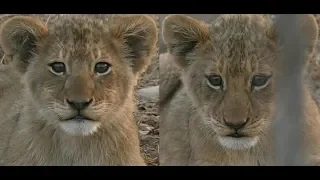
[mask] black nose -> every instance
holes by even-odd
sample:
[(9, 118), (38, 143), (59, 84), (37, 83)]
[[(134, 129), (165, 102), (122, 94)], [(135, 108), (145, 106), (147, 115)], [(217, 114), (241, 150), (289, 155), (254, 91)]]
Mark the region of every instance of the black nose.
[(93, 99), (91, 99), (88, 101), (71, 101), (67, 99), (67, 103), (73, 108), (77, 110), (82, 110), (86, 108), (87, 107), (92, 103)]
[(236, 130), (240, 129), (245, 126), (246, 122), (247, 124), (248, 119), (247, 119), (243, 121), (235, 121), (237, 122), (232, 121), (234, 122), (228, 121), (225, 119), (224, 120), (225, 125), (227, 125), (227, 126)]

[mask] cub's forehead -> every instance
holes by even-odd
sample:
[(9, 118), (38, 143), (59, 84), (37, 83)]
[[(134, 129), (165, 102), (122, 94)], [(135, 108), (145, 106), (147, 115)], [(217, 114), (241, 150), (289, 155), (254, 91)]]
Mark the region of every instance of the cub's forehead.
[(246, 14), (244, 15), (223, 15), (217, 19), (209, 25), (210, 33), (210, 37), (209, 50), (216, 51), (215, 54), (220, 54), (225, 56), (229, 56), (230, 54), (235, 53), (242, 56), (247, 55), (254, 54), (258, 53), (258, 54), (266, 48), (267, 48), (272, 44), (271, 40), (267, 37), (267, 30), (273, 26), (271, 16), (265, 15), (252, 15)]
[(225, 58), (230, 58), (234, 57), (243, 58), (251, 56), (264, 56), (270, 51), (270, 47), (274, 44), (272, 40), (267, 36), (267, 31), (272, 28), (273, 24), (271, 16), (265, 15), (256, 15), (246, 14), (244, 15), (222, 15), (210, 24), (209, 23), (210, 35), (210, 39), (207, 44), (206, 48), (207, 52), (215, 54), (215, 56), (222, 56)]
[(102, 38), (107, 34), (107, 27), (108, 17), (100, 15), (57, 15), (56, 17), (52, 17), (53, 20), (49, 21), (47, 25), (49, 30), (49, 34), (58, 38), (63, 43), (72, 41), (76, 42), (77, 41), (82, 41), (83, 43), (93, 41), (98, 41)]
[(105, 51), (109, 51), (108, 46), (108, 27), (108, 17), (105, 15), (58, 15), (56, 16), (50, 18), (52, 18), (47, 24), (49, 32), (49, 40), (47, 44), (49, 54), (54, 57), (63, 57), (67, 56), (70, 57), (77, 56), (86, 57), (90, 57), (89, 59), (103, 55)]
[[(223, 15), (218, 18), (209, 25), (210, 38), (205, 48), (205, 53), (208, 59), (212, 59), (215, 65), (223, 66), (227, 65), (230, 71), (235, 71), (240, 72), (249, 69), (258, 68), (267, 64), (271, 65), (270, 57), (274, 54), (275, 43), (268, 37), (267, 32), (273, 25), (271, 16), (267, 15), (252, 15), (246, 14), (244, 15)], [(217, 61), (221, 61), (218, 64)]]

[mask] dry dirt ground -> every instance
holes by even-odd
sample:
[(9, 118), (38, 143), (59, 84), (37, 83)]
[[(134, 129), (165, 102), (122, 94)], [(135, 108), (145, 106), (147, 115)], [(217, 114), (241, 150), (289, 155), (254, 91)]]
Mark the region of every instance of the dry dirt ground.
[[(141, 144), (141, 150), (147, 164), (154, 166), (159, 165), (159, 129), (158, 98), (146, 99), (137, 97), (137, 105), (136, 118), (139, 128)], [(140, 83), (138, 89), (154, 86), (158, 86), (159, 76), (159, 63), (158, 58), (154, 58), (151, 64), (148, 69), (141, 78)]]

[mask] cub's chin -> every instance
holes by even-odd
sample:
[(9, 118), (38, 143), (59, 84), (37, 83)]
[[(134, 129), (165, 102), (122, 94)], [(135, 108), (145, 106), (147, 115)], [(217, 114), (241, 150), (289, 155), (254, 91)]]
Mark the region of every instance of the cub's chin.
[(258, 141), (259, 141), (259, 137), (256, 136), (252, 137), (248, 137), (244, 136), (240, 137), (232, 136), (218, 136), (218, 141), (222, 147), (223, 147), (227, 149), (234, 150), (243, 150), (251, 148), (257, 145)]
[(73, 136), (88, 136), (94, 134), (98, 129), (101, 123), (99, 121), (95, 121), (90, 119), (82, 118), (78, 118), (77, 117), (70, 119), (61, 121), (59, 124), (61, 129), (68, 134), (72, 135)]

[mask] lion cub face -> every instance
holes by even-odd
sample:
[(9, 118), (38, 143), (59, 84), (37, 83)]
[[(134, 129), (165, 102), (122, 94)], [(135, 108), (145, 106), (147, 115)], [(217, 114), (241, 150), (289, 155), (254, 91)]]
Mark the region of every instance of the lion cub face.
[(148, 16), (142, 15), (117, 15), (112, 17), (107, 22), (89, 15), (69, 15), (60, 17), (54, 24), (46, 26), (37, 20), (29, 17), (16, 17), (9, 20), (4, 24), (1, 30), (1, 44), (6, 54), (13, 56), (13, 62), (18, 70), (23, 73), (27, 92), (38, 111), (38, 115), (53, 125), (72, 135), (89, 135), (96, 132), (101, 123), (106, 123), (125, 115), (117, 113), (124, 107), (126, 100), (130, 97), (138, 77), (145, 69), (154, 54), (157, 38), (157, 27), (155, 21)]
[[(263, 15), (223, 15), (217, 19), (214, 23), (209, 25), (186, 16), (180, 15), (171, 15), (164, 20), (163, 25), (163, 37), (170, 53), (175, 56), (176, 63), (183, 69), (182, 80), (195, 107), (197, 107), (202, 117), (202, 130), (207, 130), (206, 134), (215, 134), (219, 143), (225, 148), (237, 150), (250, 148), (256, 145), (261, 138), (268, 138), (268, 128), (273, 115), (273, 109), (275, 101), (275, 65), (280, 47), (276, 38), (274, 25), (270, 17)], [(303, 28), (310, 33), (310, 39), (316, 40), (317, 34), (317, 27), (312, 16), (303, 15), (305, 22)], [(314, 49), (314, 43), (310, 46)]]

